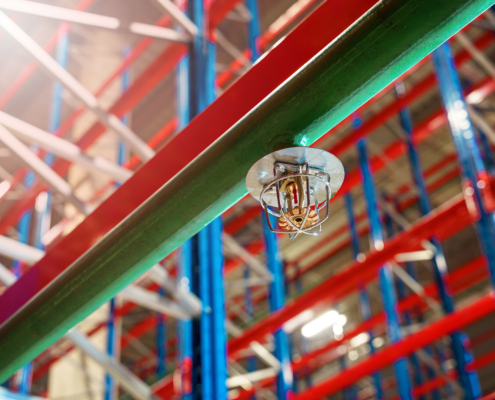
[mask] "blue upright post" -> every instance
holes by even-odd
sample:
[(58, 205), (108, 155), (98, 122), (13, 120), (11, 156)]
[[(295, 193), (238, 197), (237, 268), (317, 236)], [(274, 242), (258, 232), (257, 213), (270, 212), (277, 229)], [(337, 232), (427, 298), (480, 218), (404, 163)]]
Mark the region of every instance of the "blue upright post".
[[(254, 310), (252, 301), (251, 292), (251, 287), (248, 285), (245, 290), (245, 306), (247, 315), (252, 318), (254, 314)], [(247, 360), (247, 372), (253, 372), (257, 370), (257, 364), (256, 357), (250, 355)], [(247, 280), (250, 278), (250, 270), (249, 266), (245, 266), (244, 273), (244, 279)], [(254, 393), (251, 397), (251, 400), (256, 400), (256, 396)]]
[(476, 226), (480, 243), (486, 258), (492, 284), (495, 285), (495, 248), (492, 244), (495, 236), (494, 231), (494, 223), (493, 204), (489, 201), (491, 192), (479, 147), (475, 139), (473, 127), (467, 109), (467, 105), (465, 101), (456, 68), (452, 60), (452, 54), (449, 44), (445, 43), (432, 53), (439, 84), (440, 92), (448, 117), (449, 124), (457, 150), (462, 172), (465, 193), (476, 208), (477, 214), (473, 211), (473, 216), (476, 220)]
[[(363, 186), (367, 207), (368, 215), (370, 222), (371, 242), (375, 250), (382, 250), (384, 239), (383, 233), (382, 224), (379, 214), (375, 189), (366, 151), (366, 144), (364, 140), (360, 140), (357, 144), (361, 174), (362, 174)], [(382, 295), (383, 306), (386, 316), (386, 322), (389, 339), (393, 344), (402, 338), (401, 330), (397, 308), (397, 300), (391, 268), (387, 263), (379, 269), (379, 284)], [(397, 385), (399, 397), (403, 400), (409, 400), (413, 398), (412, 388), (406, 358), (400, 358), (394, 362), (394, 369)]]
[[(194, 346), (193, 341), (193, 320), (180, 320), (177, 322), (178, 352), (178, 360), (181, 373), (181, 400), (195, 400), (199, 397), (192, 391), (192, 385), (193, 351)], [(189, 66), (190, 58), (187, 54), (179, 63), (175, 73), (176, 83), (176, 99), (178, 123), (178, 130), (182, 129), (190, 122)], [(179, 255), (178, 274), (177, 278), (183, 290), (190, 292), (194, 292), (192, 283), (193, 275), (193, 266), (194, 250), (196, 239), (192, 238), (184, 243), (180, 249)]]
[[(193, 320), (179, 320), (177, 324), (178, 336), (178, 352), (179, 366), (181, 373), (181, 400), (198, 400), (199, 398), (193, 390), (193, 359), (196, 354), (194, 354), (194, 348), (197, 343), (193, 343)], [(194, 237), (184, 243), (181, 248), (179, 259), (178, 279), (183, 290), (193, 292), (193, 280), (194, 248), (196, 241)]]
[[(225, 307), (223, 283), (222, 222), (220, 216), (182, 247), (182, 254), (183, 264), (181, 276), (190, 281), (192, 291), (198, 294), (204, 306), (199, 321), (180, 323), (183, 344), (180, 348), (180, 359), (189, 364), (192, 371), (190, 386), (183, 394), (183, 399), (222, 400), (227, 398), (227, 391), (225, 383), (227, 377), (226, 354)], [(199, 32), (190, 46), (189, 57), (182, 61), (177, 74), (179, 118), (184, 126), (195, 116), (204, 110), (215, 99), (215, 45), (207, 35), (205, 2), (201, 0), (189, 0), (188, 5), (188, 15), (198, 28)]]
[[(107, 324), (107, 339), (106, 348), (107, 354), (113, 358), (114, 356), (115, 358), (117, 337), (116, 332), (116, 310), (115, 297), (109, 301), (109, 310)], [(113, 377), (107, 373), (105, 375), (105, 381), (104, 400), (113, 400), (115, 395), (115, 383)]]
[[(350, 193), (346, 193), (345, 198), (346, 211), (348, 216), (348, 220), (351, 237), (351, 242), (354, 258), (357, 259), (360, 252), (359, 238), (354, 215), (352, 198)], [(367, 320), (371, 318), (371, 309), (367, 292), (363, 284), (361, 284), (359, 290), (359, 299), (361, 315), (363, 320)], [(380, 400), (384, 398), (382, 379), (380, 372), (376, 372), (372, 375), (375, 392), (375, 399)], [(373, 332), (368, 332), (370, 338), (368, 342), (370, 349), (370, 353), (374, 354), (376, 350), (373, 341)]]
[[(299, 264), (294, 265), (296, 277), (295, 279), (296, 293), (301, 294), (303, 290), (303, 286), (301, 276), (301, 272)], [(301, 334), (300, 335), (300, 346), (302, 354), (306, 354), (309, 350), (309, 346), (308, 339)], [(303, 371), (306, 388), (312, 387), (312, 379), (311, 374), (309, 370), (303, 370)], [(299, 389), (298, 388), (297, 381), (298, 377), (294, 374), (293, 385), (294, 392), (297, 393)]]
[(212, 340), (213, 353), (214, 383), (214, 399), (227, 400), (227, 388), (225, 383), (227, 378), (227, 354), (226, 350), (227, 336), (225, 328), (226, 312), (225, 305), (224, 282), (224, 261), (222, 249), (222, 219), (219, 217), (210, 223), (207, 228), (210, 235), (211, 282), (212, 296), (213, 333)]
[(348, 220), (349, 227), (351, 239), (351, 246), (353, 251), (353, 255), (355, 259), (357, 258), (360, 253), (359, 239), (355, 219), (354, 217), (353, 204), (352, 198), (350, 193), (345, 193), (345, 203)]
[[(471, 210), (482, 249), (487, 262), (492, 284), (495, 285), (495, 249), (493, 245), (495, 238), (495, 223), (493, 211), (494, 206), (489, 177), (483, 162), (475, 136), (475, 132), (469, 116), (467, 107), (449, 43), (445, 43), (432, 53), (432, 55), (442, 100), (447, 114), (449, 125), (459, 158), (463, 180), (464, 193), (469, 204), (473, 206)], [(465, 393), (465, 398), (469, 400), (481, 397), (481, 391), (477, 373), (469, 367), (472, 361), (470, 351), (465, 345), (462, 334), (455, 332), (452, 336), (452, 346), (458, 369), (459, 378)], [(444, 304), (444, 310), (451, 313), (454, 308), (453, 298), (450, 298), (450, 302)]]
[[(413, 373), (413, 380), (415, 385), (418, 386), (424, 382), (419, 359), (416, 353), (413, 353), (409, 358)], [(404, 299), (407, 295), (407, 290), (404, 282), (400, 279), (396, 279), (398, 297), (399, 301)], [(385, 217), (385, 224), (388, 238), (394, 237), (394, 225), (391, 217), (387, 214)], [(412, 323), (411, 313), (408, 309), (403, 312), (403, 319), (405, 327), (410, 327)], [(411, 263), (406, 263), (406, 269), (409, 275), (415, 279), (416, 279), (416, 275), (414, 267)], [(440, 400), (439, 395), (439, 391), (435, 389), (433, 392), (433, 400)], [(419, 400), (425, 400), (426, 396), (421, 396)], [(428, 368), (429, 372), (433, 372), (429, 366)], [(385, 198), (388, 203), (390, 199)], [(429, 378), (433, 378), (434, 376), (429, 376)]]
[[(166, 320), (162, 313), (157, 313), (156, 318), (156, 338), (157, 356), (157, 360), (156, 375), (160, 378), (164, 376), (166, 372)], [(165, 292), (164, 288), (160, 288), (158, 292), (161, 297), (165, 297)]]
[[(419, 157), (414, 140), (413, 125), (409, 109), (405, 108), (400, 111), (401, 124), (406, 134), (406, 139), (412, 175), (418, 192), (418, 196), (420, 212), (424, 215), (428, 214), (431, 210), (429, 199)], [(447, 269), (446, 261), (440, 241), (435, 237), (430, 239), (435, 249), (435, 256), (432, 261), (433, 271), (437, 287), (439, 291), (444, 312), (449, 313), (453, 311), (454, 305), (452, 297), (446, 281)], [(401, 82), (396, 85), (398, 97), (405, 95), (405, 87)], [(412, 264), (407, 264), (408, 273), (415, 279), (416, 274)], [(428, 379), (434, 378), (435, 373), (431, 367), (427, 367)], [(436, 400), (440, 399), (440, 393), (436, 389), (433, 393), (433, 399)], [(432, 356), (434, 351), (428, 346), (425, 350), (428, 355)], [(419, 372), (415, 371), (415, 380), (419, 383)], [(458, 341), (459, 339), (456, 334), (451, 340)], [(410, 319), (410, 314), (406, 312), (405, 317)], [(413, 366), (417, 361), (412, 358)], [(462, 357), (456, 357), (456, 359), (462, 359)], [(454, 349), (459, 346), (453, 346)]]
[(258, 0), (246, 0), (246, 7), (250, 12), (251, 18), (248, 24), (248, 47), (250, 51), (250, 58), (253, 63), (259, 58), (261, 54), (261, 50), (259, 46), (260, 30), (259, 12), (258, 5)]
[(200, 325), (201, 329), (200, 333), (201, 353), (201, 399), (206, 400), (213, 400), (214, 396), (213, 377), (214, 373), (213, 368), (213, 352), (211, 339), (213, 335), (212, 310), (212, 296), (213, 296), (210, 278), (211, 272), (211, 260), (209, 256), (210, 238), (208, 227), (200, 231), (197, 236), (198, 240), (199, 274), (199, 294), (203, 307), (200, 319)]
[[(267, 266), (274, 279), (270, 282), (269, 301), (270, 312), (273, 312), (285, 306), (285, 282), (281, 255), (276, 234), (269, 229), (266, 218), (263, 213), (261, 217), (263, 225), (263, 235)], [(288, 400), (291, 396), (293, 381), (293, 377), (290, 362), (290, 355), (288, 339), (286, 333), (280, 328), (275, 334), (275, 355), (281, 364), (281, 368), (277, 378), (277, 385), (276, 392), (278, 400)], [(273, 217), (271, 221), (272, 227), (277, 224), (276, 218)]]

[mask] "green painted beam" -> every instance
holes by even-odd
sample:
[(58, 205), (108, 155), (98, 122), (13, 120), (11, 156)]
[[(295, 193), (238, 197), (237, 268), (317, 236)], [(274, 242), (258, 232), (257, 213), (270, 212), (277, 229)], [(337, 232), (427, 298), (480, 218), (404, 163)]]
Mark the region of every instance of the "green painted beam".
[[(379, 3), (342, 35), (328, 46), (170, 181), (41, 292), (0, 327), (0, 383), (46, 348), (62, 335), (175, 249), (246, 194), (244, 179), (252, 164), (266, 154), (284, 147), (309, 145), (480, 14), (492, 5), (493, 0), (386, 0)], [(327, 15), (329, 24), (340, 15)]]

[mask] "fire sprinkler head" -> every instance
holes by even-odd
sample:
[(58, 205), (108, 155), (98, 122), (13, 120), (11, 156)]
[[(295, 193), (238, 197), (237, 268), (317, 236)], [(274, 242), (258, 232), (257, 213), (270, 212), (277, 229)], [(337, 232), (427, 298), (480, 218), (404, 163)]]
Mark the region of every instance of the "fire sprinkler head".
[[(270, 230), (277, 233), (286, 233), (290, 235), (290, 239), (294, 240), (300, 233), (316, 236), (321, 233), (321, 224), (328, 219), (328, 203), (342, 185), (345, 173), (343, 166), (339, 159), (324, 150), (307, 147), (292, 147), (270, 153), (256, 162), (250, 169), (247, 175), (246, 184), (249, 194), (260, 202), (265, 213)], [(272, 225), (268, 214), (278, 217), (278, 229)]]

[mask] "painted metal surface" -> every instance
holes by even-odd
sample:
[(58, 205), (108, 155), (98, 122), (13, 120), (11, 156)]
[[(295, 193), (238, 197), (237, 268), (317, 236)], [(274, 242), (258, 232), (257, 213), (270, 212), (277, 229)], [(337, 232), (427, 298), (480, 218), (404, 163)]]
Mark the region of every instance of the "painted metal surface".
[(213, 319), (212, 330), (212, 334), (213, 366), (214, 399), (225, 400), (228, 398), (226, 385), (227, 373), (227, 334), (225, 325), (226, 313), (224, 283), (224, 261), (222, 247), (222, 231), (223, 227), (221, 218), (217, 218), (209, 224), (208, 229), (210, 237), (210, 249), (211, 271), (210, 277), (211, 281), (212, 299), (212, 315)]
[[(90, 284), (87, 279), (78, 279), (78, 286), (86, 294), (82, 297), (74, 296), (80, 300), (68, 304), (62, 301), (56, 303), (64, 307), (64, 312), (56, 313), (67, 318), (43, 324), (44, 334), (38, 336), (46, 338), (42, 341), (29, 341), (19, 335), (14, 335), (14, 325), (31, 323), (25, 318), (11, 318), (9, 324), (0, 329), (0, 336), (5, 340), (7, 331), (11, 338), (17, 337), (24, 342), (24, 358), (28, 359), (54, 340), (61, 331), (85, 316), (149, 267), (149, 262), (158, 260), (180, 244), (240, 197), (245, 193), (239, 184), (246, 171), (245, 167), (275, 146), (290, 142), (306, 140), (310, 143), (355, 107), (361, 104), (374, 93), (420, 59), (446, 37), (468, 22), (487, 7), (484, 1), (456, 1), (434, 7), (434, 12), (428, 12), (429, 20), (426, 24), (423, 17), (427, 6), (411, 0), (410, 2), (392, 3), (380, 9), (380, 21), (387, 20), (398, 22), (407, 15), (407, 28), (398, 23), (394, 24), (394, 35), (387, 35), (390, 24), (373, 24), (377, 21), (373, 13), (354, 27), (355, 31), (347, 31), (345, 36), (321, 53), (319, 58), (311, 65), (311, 71), (317, 73), (321, 79), (317, 83), (311, 84), (311, 74), (297, 75), (270, 97), (270, 101), (257, 108), (245, 119), (215, 143), (213, 152), (207, 152), (195, 160), (194, 167), (200, 169), (195, 171), (189, 168), (183, 172), (146, 202), (146, 207), (170, 207), (174, 201), (173, 208), (180, 207), (186, 211), (181, 218), (168, 225), (159, 221), (159, 213), (150, 213), (142, 209), (132, 215), (117, 229), (103, 239), (100, 247), (101, 251), (109, 246), (128, 262), (118, 263), (118, 267), (111, 269), (113, 274), (118, 275), (121, 279), (102, 279), (98, 273), (100, 286)], [(347, 68), (337, 80), (345, 88), (342, 92), (333, 90), (331, 96), (320, 90), (330, 87), (329, 76), (320, 73), (335, 62), (359, 54), (366, 59), (366, 51), (371, 47), (366, 42), (374, 37), (370, 32), (380, 33), (387, 39), (375, 44), (373, 53), (364, 75), (360, 75), (358, 66)], [(161, 159), (173, 146), (162, 152), (136, 174), (141, 195), (147, 193), (146, 185), (160, 174), (159, 180), (162, 184), (178, 165), (173, 162), (173, 157), (166, 157), (169, 162), (165, 171)], [(178, 193), (183, 189), (181, 182), (194, 182), (195, 190), (204, 184), (211, 188), (211, 183), (205, 179), (207, 175), (212, 177), (219, 193), (222, 193), (221, 200), (217, 197), (203, 199), (200, 209), (193, 207), (184, 207), (189, 197), (185, 191)], [(323, 5), (317, 12), (285, 39), (287, 44), (298, 46), (293, 41), (296, 33), (306, 32), (310, 29), (322, 28), (323, 34), (318, 35), (317, 41), (327, 39), (330, 31), (321, 11), (326, 9)], [(146, 243), (137, 243), (137, 237), (131, 237), (129, 227), (135, 225), (138, 220), (149, 228), (149, 222), (156, 223), (156, 241), (151, 237), (146, 237)], [(322, 107), (311, 110), (305, 107), (311, 102), (301, 101), (304, 106), (295, 111), (284, 108), (293, 96), (299, 97), (298, 88), (304, 88), (307, 93), (311, 92), (311, 101), (317, 101)], [(221, 114), (227, 118), (219, 119), (213, 103), (203, 115), (214, 117), (211, 126), (219, 126), (217, 121), (228, 124), (228, 118), (238, 119), (236, 114), (227, 112), (230, 107), (221, 110)], [(280, 55), (289, 49), (281, 44), (253, 68), (250, 72), (264, 65), (268, 66), (276, 56), (279, 62), (286, 62)], [(72, 286), (72, 291), (76, 290), (71, 281), (72, 273), (76, 273), (81, 262), (89, 262), (96, 255), (93, 250), (74, 264), (70, 274), (63, 274), (68, 280), (57, 280), (57, 285), (63, 282)], [(353, 93), (352, 101), (348, 97), (347, 108), (343, 109), (335, 105), (340, 103), (334, 96), (338, 93), (339, 98), (344, 93)], [(209, 126), (199, 115), (189, 126), (189, 132), (199, 128), (204, 133), (203, 126)], [(331, 110), (323, 114), (327, 117), (317, 119), (322, 125), (308, 124), (316, 118), (314, 111), (324, 109)], [(146, 256), (142, 258), (135, 250), (132, 257), (123, 254), (129, 247), (142, 249)], [(432, 38), (428, 46), (423, 46), (419, 49), (411, 45), (411, 41), (422, 40)], [(2, 321), (5, 315), (9, 315), (18, 308), (9, 301), (8, 306), (2, 309)], [(65, 240), (65, 251), (71, 251), (71, 259), (81, 254), (69, 245), (68, 236)], [(275, 120), (286, 122), (289, 129), (283, 131), (279, 125), (275, 131), (273, 124)], [(133, 183), (127, 182), (119, 191), (120, 195), (127, 194)], [(270, 138), (270, 132), (285, 132), (274, 141), (264, 142)], [(14, 303), (23, 303), (33, 292), (27, 291)], [(334, 54), (335, 46), (338, 41), (342, 49), (346, 49), (347, 53)], [(261, 117), (268, 111), (267, 107), (271, 110), (267, 115), (279, 115), (270, 121)], [(175, 235), (173, 241), (167, 241), (171, 236), (164, 232), (179, 232), (178, 226), (182, 235)], [(200, 218), (193, 218), (193, 215), (198, 216), (203, 206), (209, 211)], [(235, 156), (235, 149), (242, 149), (244, 159)], [(47, 300), (52, 297), (49, 294), (55, 285), (50, 285), (50, 290), (43, 293)], [(345, 23), (347, 14), (343, 11), (339, 24)], [(4, 365), (10, 364), (13, 358), (3, 357)], [(305, 44), (304, 55), (314, 48)], [(123, 240), (128, 244), (118, 243), (110, 244), (114, 239)], [(246, 148), (247, 143), (255, 144), (252, 152)], [(208, 140), (208, 135), (196, 135), (197, 138)], [(384, 70), (390, 71), (390, 75), (386, 77), (380, 72)], [(230, 170), (229, 176), (221, 176), (224, 170)], [(44, 286), (50, 279), (42, 279), (40, 284)], [(104, 263), (99, 263), (103, 270), (109, 270)], [(16, 354), (15, 358), (21, 363), (23, 358)], [(96, 279), (96, 275), (89, 274), (85, 277)], [(121, 236), (124, 225), (128, 233)], [(37, 301), (35, 308), (42, 305), (43, 301)], [(215, 208), (210, 208), (208, 204), (217, 203)], [(280, 70), (275, 69), (279, 77), (283, 75)], [(180, 135), (183, 141), (187, 139), (188, 135)], [(116, 196), (108, 202), (115, 204)], [(227, 144), (230, 151), (222, 151)], [(260, 82), (256, 87), (267, 87)], [(39, 349), (27, 343), (40, 345)], [(305, 114), (304, 118), (299, 118), (299, 113)], [(359, 12), (354, 5), (352, 12)], [(77, 232), (73, 231), (74, 237), (79, 237)], [(235, 84), (230, 90), (237, 91)], [(291, 46), (291, 57), (295, 48)], [(186, 225), (194, 219), (193, 225)], [(28, 306), (23, 311), (29, 313)], [(248, 131), (245, 124), (251, 125)], [(422, 21), (416, 25), (413, 21)], [(416, 29), (410, 29), (411, 23)], [(23, 333), (30, 329), (21, 329)], [(68, 265), (63, 262), (58, 266)], [(241, 136), (235, 134), (243, 131)], [(343, 26), (336, 24), (337, 29)], [(167, 201), (161, 198), (164, 194)], [(6, 298), (13, 299), (8, 294)], [(9, 346), (14, 349), (19, 346)], [(318, 94), (324, 95), (319, 99)], [(304, 136), (299, 135), (303, 130)], [(196, 179), (192, 179), (190, 172)], [(355, 78), (361, 76), (362, 80)], [(9, 340), (1, 342), (6, 344)], [(303, 126), (309, 129), (305, 131)]]
[[(177, 323), (178, 347), (178, 357), (179, 367), (181, 374), (181, 391), (180, 395), (182, 400), (192, 400), (196, 398), (193, 392), (192, 387), (193, 344), (193, 324), (192, 320), (182, 320)], [(180, 61), (176, 71), (176, 95), (177, 113), (180, 129), (184, 128), (190, 121), (189, 98), (189, 54)], [(178, 267), (178, 279), (184, 290), (193, 293), (192, 281), (193, 271), (193, 261), (194, 257), (193, 250), (193, 238), (184, 243), (179, 252), (180, 256)]]
[[(365, 140), (362, 140), (357, 143), (358, 156), (363, 183), (363, 189), (365, 197), (370, 228), (371, 246), (378, 251), (382, 251), (384, 244), (384, 239), (383, 228), (378, 207), (378, 201), (372, 175), (369, 164)], [(382, 303), (386, 316), (386, 323), (388, 336), (391, 343), (396, 343), (402, 339), (400, 320), (397, 308), (397, 296), (391, 266), (387, 264), (383, 264), (378, 271), (379, 277), (379, 285), (382, 297)], [(399, 396), (403, 400), (413, 400), (412, 385), (406, 358), (398, 358), (394, 363), (394, 370)]]
[[(192, 378), (192, 368), (194, 352), (193, 343), (193, 322), (190, 320), (178, 321), (177, 329), (178, 341), (178, 355), (181, 380), (181, 400), (191, 400), (197, 398), (193, 395)], [(192, 284), (191, 280), (193, 267), (193, 238), (183, 244), (180, 253), (178, 278), (183, 286), (184, 290), (192, 291)]]
[(481, 144), (483, 157), (485, 162), (486, 168), (489, 172), (492, 176), (495, 172), (495, 158), (493, 153), (491, 150), (489, 141), (486, 134), (480, 129), (478, 128), (477, 130)]
[(463, 183), (465, 196), (471, 207), (473, 218), (476, 222), (476, 226), (480, 243), (488, 263), (492, 284), (495, 284), (495, 249), (491, 245), (494, 235), (493, 211), (490, 206), (490, 198), (491, 192), (490, 187), (486, 182), (487, 173), (483, 163), (480, 150), (476, 142), (474, 130), (467, 111), (467, 105), (462, 91), (462, 87), (455, 66), (452, 62), (452, 53), (448, 44), (444, 44), (438, 50), (433, 53), (433, 59), (435, 66), (441, 95), (444, 106), (448, 114), (448, 121), (457, 150), (462, 172), (464, 179)]
[(248, 47), (250, 51), (250, 60), (254, 63), (259, 58), (261, 54), (260, 41), (260, 26), (259, 13), (258, 0), (245, 0), (245, 4), (251, 15), (251, 17), (248, 23)]
[[(273, 277), (273, 279), (270, 284), (269, 295), (269, 307), (271, 312), (275, 312), (285, 306), (285, 280), (281, 254), (276, 234), (270, 230), (267, 220), (262, 213), (261, 217), (262, 223), (262, 231), (265, 249), (266, 261), (269, 270)], [(275, 342), (275, 355), (280, 364), (280, 369), (277, 376), (276, 393), (278, 400), (289, 400), (292, 394), (293, 378), (290, 360), (290, 353), (288, 337), (282, 328), (274, 332)], [(272, 225), (276, 224), (276, 218), (270, 215)]]
[[(495, 284), (495, 250), (491, 244), (495, 238), (495, 223), (493, 211), (493, 196), (486, 169), (476, 140), (474, 128), (469, 117), (467, 105), (457, 71), (452, 59), (452, 52), (449, 44), (445, 43), (432, 54), (440, 90), (440, 94), (444, 105), (461, 166), (464, 192), (468, 206), (471, 205), (471, 214), (476, 226), (479, 240), (489, 268), (492, 285)], [(477, 374), (468, 367), (472, 361), (469, 350), (465, 348), (466, 343), (461, 333), (454, 333), (452, 344), (455, 358), (458, 365), (463, 366), (458, 369), (460, 381), (464, 390), (465, 398), (470, 400), (481, 397), (481, 390)], [(450, 311), (444, 306), (446, 313)]]
[[(112, 298), (108, 304), (109, 305), (107, 325), (107, 329), (106, 352), (109, 358), (115, 359), (117, 341), (116, 318), (116, 309), (115, 298)], [(115, 395), (115, 383), (113, 378), (111, 374), (106, 373), (104, 379), (104, 400), (113, 400)]]
[[(192, 258), (198, 260), (187, 278), (193, 282), (203, 306), (199, 321), (192, 321), (191, 337), (183, 339), (192, 342), (193, 350), (191, 361), (191, 373), (192, 389), (190, 394), (183, 394), (183, 398), (198, 398), (205, 400), (227, 399), (227, 389), (226, 384), (227, 370), (225, 316), (225, 305), (223, 283), (222, 219), (216, 218), (189, 241), (192, 245), (182, 250), (192, 252)], [(186, 82), (188, 106), (181, 102), (186, 99), (180, 98), (182, 109), (180, 113), (185, 123), (189, 121), (204, 110), (215, 99), (215, 46), (205, 34), (204, 23), (208, 4), (202, 0), (191, 0), (188, 4), (188, 15), (201, 33), (195, 36), (191, 45), (187, 65), (187, 76), (180, 76), (180, 82)], [(185, 93), (180, 94), (185, 97)]]
[[(425, 182), (422, 171), (419, 157), (413, 137), (413, 130), (411, 116), (407, 109), (403, 109), (400, 114), (401, 122), (406, 134), (406, 139), (410, 164), (412, 169), (412, 173), (418, 192), (419, 207), (422, 215), (428, 214), (431, 210), (431, 205), (429, 200)], [(447, 284), (446, 279), (448, 272), (446, 260), (440, 242), (437, 237), (432, 237), (430, 240), (435, 249), (432, 261), (433, 274), (439, 291), (442, 307), (445, 313), (450, 313), (454, 311), (454, 301), (449, 287)], [(456, 362), (456, 368), (459, 375), (466, 399), (478, 398), (475, 389), (479, 384), (470, 384), (471, 380), (475, 382), (478, 380), (476, 371), (469, 372), (466, 363), (467, 361), (465, 348), (462, 344), (462, 336), (457, 332), (451, 335), (451, 346)], [(429, 379), (433, 379), (435, 375), (433, 369), (427, 368)], [(421, 384), (420, 372), (418, 369), (415, 374), (417, 384)], [(440, 399), (440, 394), (438, 390), (434, 390), (432, 394), (434, 399)], [(432, 349), (428, 348), (424, 350), (429, 354), (432, 354)], [(419, 361), (411, 359), (415, 368)], [(405, 318), (409, 319), (406, 323), (410, 323), (410, 315), (408, 313)], [(410, 274), (413, 267), (409, 265)]]
[(211, 273), (211, 259), (209, 254), (210, 244), (209, 226), (200, 231), (196, 236), (198, 245), (198, 274), (199, 290), (198, 294), (203, 304), (203, 309), (200, 318), (200, 339), (201, 355), (197, 358), (193, 358), (193, 368), (200, 371), (201, 377), (201, 386), (198, 394), (198, 398), (209, 400), (214, 400), (214, 382), (213, 384), (214, 369), (213, 365), (214, 359), (214, 354), (212, 346), (213, 330), (213, 315), (212, 300), (213, 292), (210, 279)]
[[(345, 203), (348, 220), (349, 229), (351, 237), (351, 244), (353, 251), (354, 258), (357, 259), (361, 253), (360, 251), (359, 238), (354, 214), (352, 197), (350, 193), (346, 193), (345, 198)], [(359, 286), (359, 306), (362, 319), (365, 321), (369, 320), (372, 316), (368, 293), (367, 292), (365, 286), (361, 283)], [(377, 371), (372, 376), (376, 399), (380, 400), (384, 398), (383, 383), (381, 373)], [(374, 354), (376, 349), (373, 343), (374, 336), (371, 330), (368, 333), (370, 338), (368, 342), (368, 345), (370, 349), (370, 354)]]
[[(419, 157), (414, 139), (413, 126), (411, 115), (407, 108), (403, 108), (399, 114), (401, 125), (405, 133), (409, 159), (412, 171), (413, 180), (419, 193), (418, 197), (420, 210), (424, 216), (431, 211), (426, 185), (422, 171)], [(446, 266), (446, 262), (440, 242), (436, 238), (432, 238), (432, 243), (437, 250), (435, 251), (438, 264), (435, 258), (433, 261), (434, 274), (437, 280), (439, 290), (442, 294), (446, 292), (445, 267), (443, 271), (436, 266)], [(412, 367), (415, 387), (423, 384), (424, 380), (418, 356), (415, 354), (410, 355), (410, 363)], [(398, 278), (397, 283), (399, 301), (406, 297), (406, 288), (404, 283)], [(409, 327), (412, 323), (412, 318), (411, 311), (409, 310), (404, 312), (403, 317), (405, 326)], [(413, 264), (407, 262), (406, 267), (407, 273), (416, 281), (416, 271)], [(396, 91), (399, 98), (405, 95), (405, 88), (402, 82), (396, 83)], [(427, 374), (429, 379), (435, 378), (435, 373), (431, 367), (426, 366)], [(431, 397), (435, 400), (440, 400), (440, 392), (434, 389)], [(428, 354), (432, 354), (432, 349), (429, 347), (424, 350)], [(390, 236), (394, 234), (394, 230), (391, 226)], [(426, 400), (423, 395), (419, 400)], [(421, 320), (422, 316), (421, 314), (417, 317)]]

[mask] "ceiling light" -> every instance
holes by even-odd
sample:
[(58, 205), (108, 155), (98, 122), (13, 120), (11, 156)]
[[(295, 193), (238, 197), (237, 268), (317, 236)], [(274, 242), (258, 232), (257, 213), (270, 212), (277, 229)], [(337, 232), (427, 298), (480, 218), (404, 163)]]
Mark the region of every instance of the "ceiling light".
[(344, 314), (340, 314), (337, 319), (336, 324), (343, 326), (345, 326), (347, 322), (347, 318)]
[(333, 326), (333, 331), (335, 335), (339, 336), (343, 334), (343, 327), (341, 325), (335, 324)]
[(312, 321), (303, 326), (302, 331), (303, 336), (307, 337), (311, 337), (329, 327), (335, 323), (339, 315), (336, 310), (331, 310), (321, 315)]

